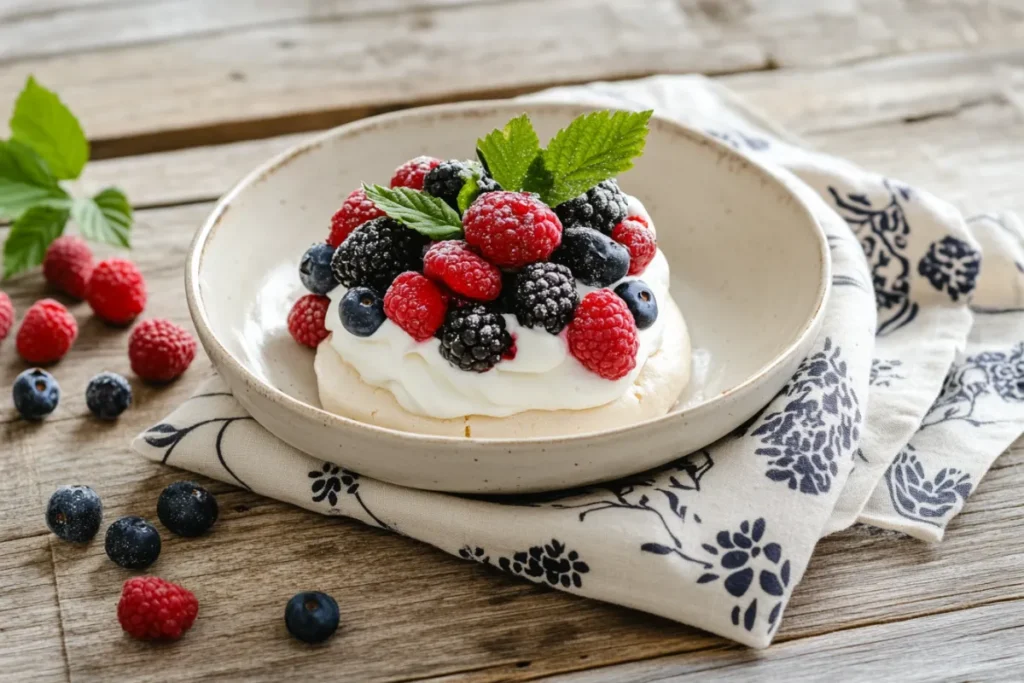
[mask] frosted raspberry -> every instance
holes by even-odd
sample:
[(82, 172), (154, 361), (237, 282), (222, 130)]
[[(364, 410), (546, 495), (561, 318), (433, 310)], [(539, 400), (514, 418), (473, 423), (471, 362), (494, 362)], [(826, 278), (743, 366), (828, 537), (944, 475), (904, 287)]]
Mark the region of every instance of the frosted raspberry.
[(552, 210), (532, 194), (498, 191), (482, 195), (466, 210), (463, 221), (466, 243), (480, 250), (484, 257), (496, 266), (513, 268), (548, 259), (561, 242), (562, 224)]
[(135, 264), (125, 259), (112, 258), (99, 263), (94, 270), (86, 291), (86, 299), (96, 315), (107, 322), (116, 325), (126, 325), (136, 318), (144, 309), (147, 301), (147, 293), (144, 278)]
[(300, 344), (315, 349), (329, 334), (325, 326), (326, 315), (330, 305), (330, 299), (325, 296), (309, 294), (300, 298), (293, 306), (289, 314), (287, 321), (289, 331), (294, 340)]
[(337, 248), (351, 232), (363, 224), (375, 218), (387, 215), (369, 200), (361, 187), (349, 194), (338, 211), (332, 216), (330, 233), (326, 243)]
[(567, 329), (567, 339), (570, 351), (587, 369), (609, 380), (617, 380), (627, 375), (636, 365), (636, 358), (639, 347), (638, 331), (632, 315), (623, 300), (609, 290), (601, 289), (590, 293), (584, 298), (577, 309), (575, 317)]
[(440, 164), (442, 160), (427, 156), (420, 156), (404, 163), (396, 169), (390, 182), (390, 187), (405, 187), (423, 191), (425, 175)]
[(75, 319), (62, 304), (52, 299), (44, 299), (35, 303), (27, 311), (16, 336), (17, 351), (26, 362), (34, 364), (46, 364), (55, 362), (63, 358), (70, 349), (77, 337), (78, 329)]
[(454, 293), (469, 299), (484, 301), (495, 300), (501, 294), (502, 282), (501, 271), (476, 253), (464, 241), (448, 240), (433, 244), (424, 255), (424, 274), (432, 279), (441, 282)]
[(639, 217), (628, 217), (613, 228), (612, 235), (613, 240), (626, 247), (630, 255), (629, 275), (638, 275), (642, 273), (653, 259), (657, 252), (657, 244), (655, 235)]
[(436, 284), (421, 274), (409, 271), (399, 275), (388, 289), (384, 299), (384, 309), (386, 316), (417, 341), (424, 341), (431, 338), (444, 322), (448, 299)]
[(161, 383), (171, 381), (185, 372), (195, 357), (197, 348), (196, 341), (187, 330), (167, 320), (161, 319), (152, 319), (143, 321), (133, 328), (129, 336), (128, 351), (131, 368), (141, 378), (148, 381)]

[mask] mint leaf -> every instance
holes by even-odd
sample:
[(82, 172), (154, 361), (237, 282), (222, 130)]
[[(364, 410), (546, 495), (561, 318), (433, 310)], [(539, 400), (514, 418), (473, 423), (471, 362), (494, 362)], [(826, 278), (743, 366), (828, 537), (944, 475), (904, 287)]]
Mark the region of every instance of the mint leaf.
[(546, 165), (543, 153), (539, 153), (533, 161), (528, 169), (523, 182), (523, 191), (536, 193), (543, 197), (550, 191), (554, 183), (554, 178), (552, 174), (548, 169)]
[(77, 224), (82, 235), (91, 241), (107, 243), (119, 247), (130, 248), (130, 231), (133, 221), (133, 212), (126, 196), (116, 188), (106, 188), (92, 198), (76, 198), (71, 207), (71, 214)]
[(517, 192), (525, 189), (524, 182), (531, 165), (541, 151), (539, 139), (526, 113), (509, 121), (502, 130), (496, 129), (477, 141), (477, 154), (493, 178), (501, 185), (504, 190)]
[(370, 200), (390, 217), (401, 222), (410, 228), (434, 240), (452, 239), (462, 234), (462, 222), (457, 212), (440, 199), (409, 188), (401, 187), (391, 189), (376, 185), (364, 185), (363, 189)]
[(0, 217), (15, 219), (32, 206), (41, 204), (56, 206), (67, 204), (68, 195), (60, 186), (43, 159), (30, 148), (16, 141), (12, 140), (5, 142), (0, 141)]
[(580, 116), (555, 135), (544, 152), (544, 164), (553, 177), (552, 186), (540, 195), (550, 206), (556, 206), (586, 191), (600, 182), (632, 168), (632, 160), (643, 153), (648, 129), (647, 124), (653, 112), (649, 110), (641, 112), (611, 111), (606, 110)]
[(40, 85), (30, 76), (16, 101), (10, 124), (12, 139), (31, 147), (45, 160), (53, 174), (59, 179), (73, 179), (78, 177), (89, 157), (89, 144), (77, 119), (53, 92)]
[(3, 254), (3, 271), (6, 278), (41, 264), (47, 248), (51, 242), (61, 235), (69, 217), (69, 209), (44, 206), (36, 206), (25, 211), (13, 224), (4, 245)]
[(474, 175), (467, 179), (457, 197), (457, 204), (459, 212), (464, 213), (480, 194), (480, 190), (478, 182), (480, 176)]

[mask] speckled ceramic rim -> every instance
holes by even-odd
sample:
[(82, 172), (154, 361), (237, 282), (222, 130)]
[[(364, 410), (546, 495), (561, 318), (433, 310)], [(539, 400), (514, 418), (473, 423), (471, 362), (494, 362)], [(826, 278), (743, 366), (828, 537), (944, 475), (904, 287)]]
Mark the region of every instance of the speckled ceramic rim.
[(620, 428), (560, 437), (544, 437), (524, 439), (484, 439), (427, 435), (375, 426), (331, 413), (298, 400), (261, 380), (227, 350), (211, 329), (200, 291), (199, 272), (209, 240), (237, 196), (303, 154), (317, 148), (328, 139), (371, 132), (378, 128), (394, 125), (409, 117), (461, 118), (490, 115), (508, 110), (510, 117), (532, 109), (563, 114), (567, 122), (582, 112), (599, 109), (584, 103), (576, 104), (504, 101), (475, 101), (418, 108), (372, 117), (337, 127), (283, 152), (249, 173), (235, 187), (222, 197), (191, 243), (186, 264), (185, 281), (187, 303), (201, 341), (215, 366), (229, 365), (245, 383), (281, 407), (282, 411), (299, 413), (330, 426), (358, 429), (390, 438), (405, 438), (417, 443), (464, 444), (468, 441), (499, 447), (503, 444), (541, 444), (550, 445), (611, 435), (635, 430), (639, 433), (648, 425), (667, 420), (686, 421), (712, 410), (729, 396), (750, 388), (758, 379), (789, 360), (809, 337), (817, 332), (831, 285), (831, 258), (824, 232), (807, 206), (777, 178), (724, 143), (673, 121), (655, 116), (651, 120), (651, 125), (687, 138), (700, 145), (713, 148), (717, 153), (758, 176), (766, 186), (772, 187), (778, 195), (799, 208), (806, 218), (805, 227), (810, 228), (818, 245), (820, 276), (813, 312), (795, 334), (783, 352), (742, 382), (712, 398), (687, 409), (672, 411), (665, 415)]

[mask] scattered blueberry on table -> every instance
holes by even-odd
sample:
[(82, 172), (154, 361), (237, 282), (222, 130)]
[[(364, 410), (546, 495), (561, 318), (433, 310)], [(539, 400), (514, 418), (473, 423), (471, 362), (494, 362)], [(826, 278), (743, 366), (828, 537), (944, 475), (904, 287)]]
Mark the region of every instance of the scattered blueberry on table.
[(14, 405), (18, 412), (25, 420), (38, 421), (43, 419), (55, 410), (59, 402), (61, 393), (59, 384), (51, 374), (39, 368), (32, 368), (19, 374), (14, 383), (12, 393)]
[(46, 522), (49, 529), (57, 536), (63, 540), (75, 543), (86, 543), (94, 537), (99, 529), (102, 519), (102, 505), (100, 497), (88, 485), (60, 486), (50, 497), (46, 512)]
[(110, 421), (114, 420), (122, 414), (132, 403), (132, 388), (128, 381), (122, 376), (112, 372), (104, 372), (97, 375), (90, 380), (86, 390), (86, 401), (88, 409), (100, 419)]
[(337, 630), (340, 619), (339, 606), (332, 597), (322, 592), (301, 592), (292, 597), (287, 604), (285, 612), (285, 621), (287, 629), (292, 636), (301, 641), (313, 644), (325, 641)]
[(201, 535), (210, 529), (218, 518), (219, 510), (216, 498), (204, 488), (192, 481), (180, 481), (171, 484), (164, 489), (159, 498), (157, 506), (158, 517), (165, 527), (173, 533), (181, 536), (192, 537)]
[(156, 562), (161, 550), (161, 538), (155, 527), (143, 518), (135, 516), (126, 516), (115, 521), (107, 530), (105, 540), (105, 549), (109, 558), (117, 564), (125, 568), (135, 570), (144, 569)]

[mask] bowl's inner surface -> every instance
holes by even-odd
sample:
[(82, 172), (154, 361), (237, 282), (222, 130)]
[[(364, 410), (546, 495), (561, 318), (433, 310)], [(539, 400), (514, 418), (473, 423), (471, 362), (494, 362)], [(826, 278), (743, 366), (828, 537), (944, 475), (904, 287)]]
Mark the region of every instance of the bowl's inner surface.
[[(797, 202), (742, 161), (695, 136), (683, 134), (675, 125), (653, 120), (645, 154), (620, 180), (623, 189), (643, 201), (657, 225), (659, 245), (672, 265), (673, 294), (689, 324), (695, 355), (695, 377), (676, 410), (691, 408), (745, 382), (772, 361), (796, 340), (815, 312), (823, 270), (820, 238)], [(299, 259), (311, 244), (326, 238), (330, 217), (348, 193), (362, 182), (387, 184), (395, 166), (421, 153), (444, 158), (472, 158), (476, 139), (524, 110), (529, 111), (543, 141), (581, 111), (569, 106), (526, 105), (440, 114), (412, 112), (404, 118), (379, 121), (326, 139), (264, 172), (235, 195), (207, 240), (199, 265), (200, 297), (212, 331), (224, 347), (257, 377), (295, 398), (319, 408), (311, 351), (294, 344), (286, 330), (286, 316), (293, 301), (304, 293), (297, 274)]]

